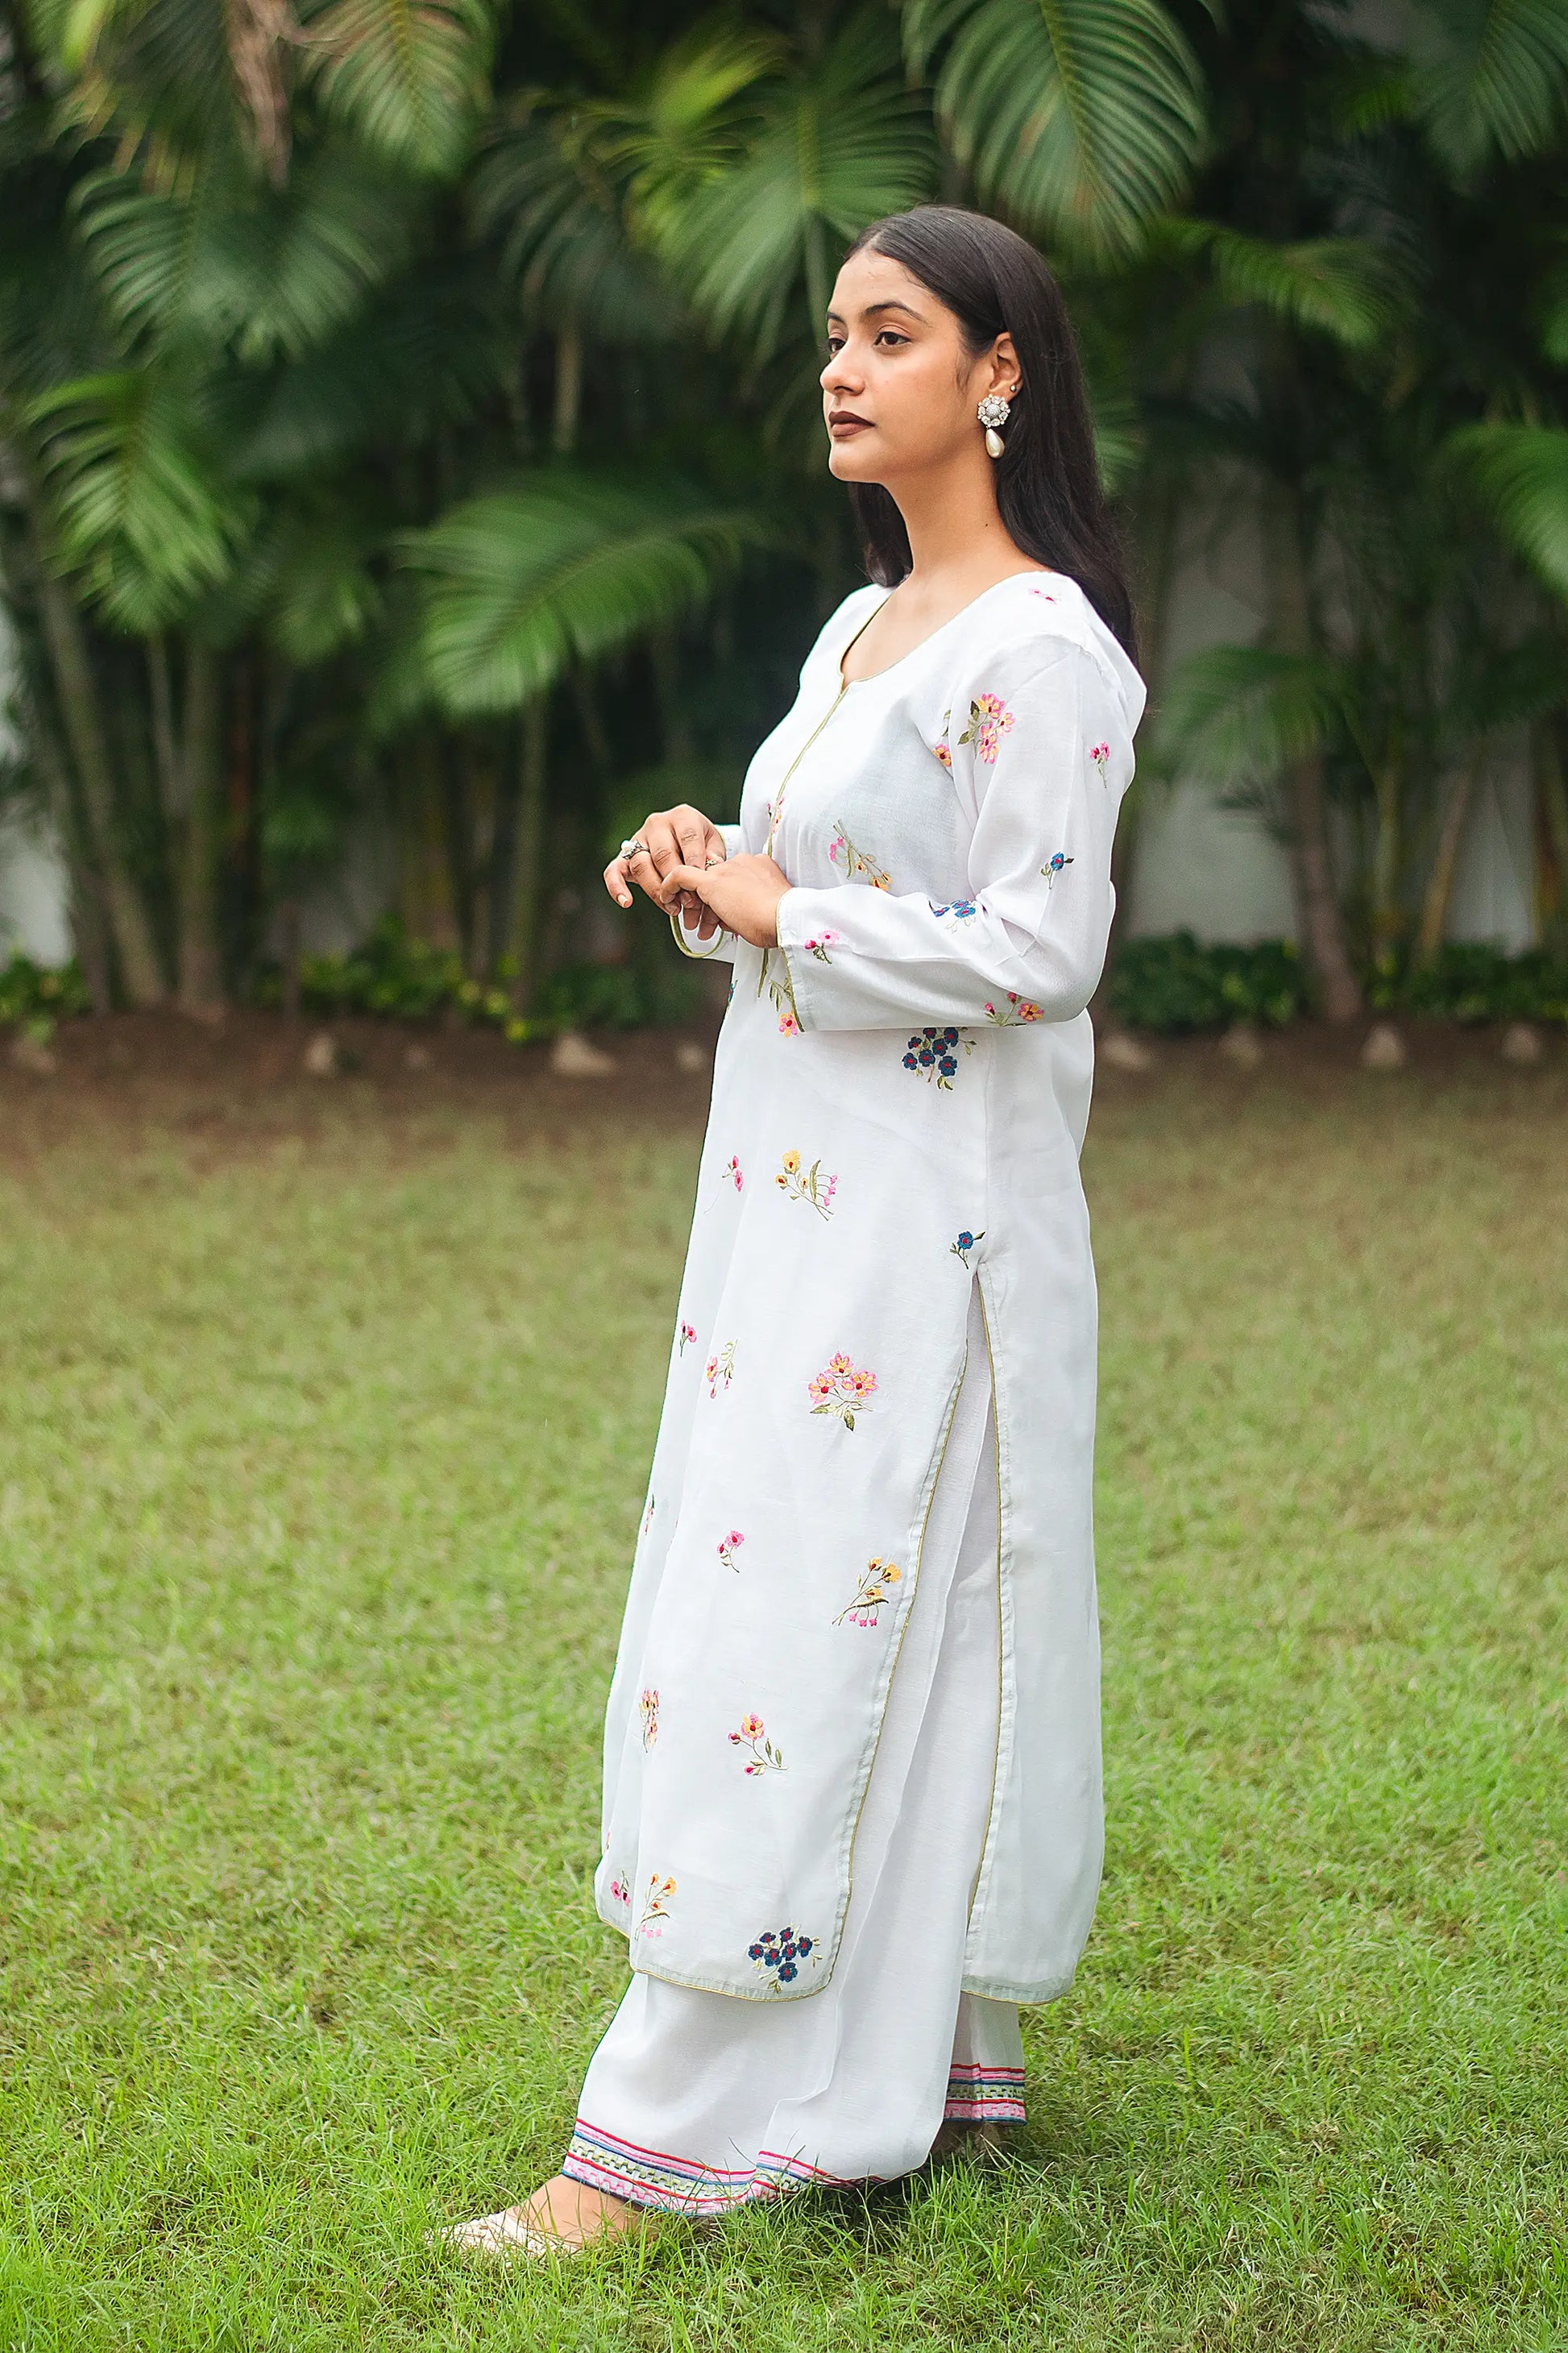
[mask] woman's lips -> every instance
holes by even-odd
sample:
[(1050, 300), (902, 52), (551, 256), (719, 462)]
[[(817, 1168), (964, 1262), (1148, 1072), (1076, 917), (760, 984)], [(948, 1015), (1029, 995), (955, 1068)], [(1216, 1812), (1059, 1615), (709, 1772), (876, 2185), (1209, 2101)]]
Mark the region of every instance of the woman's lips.
[(830, 435), (837, 438), (847, 438), (861, 430), (871, 429), (869, 421), (850, 412), (835, 412), (828, 417), (828, 428)]

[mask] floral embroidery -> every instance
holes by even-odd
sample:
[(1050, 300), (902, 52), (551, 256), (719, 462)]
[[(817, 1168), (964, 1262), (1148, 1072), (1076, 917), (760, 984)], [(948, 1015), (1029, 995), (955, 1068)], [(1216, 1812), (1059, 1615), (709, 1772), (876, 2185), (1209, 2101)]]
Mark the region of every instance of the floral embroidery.
[(777, 1025), (779, 1033), (785, 1036), (797, 1036), (801, 1034), (800, 1023), (793, 1009), (785, 1008), (781, 1014)]
[(1047, 881), (1047, 888), (1052, 887), (1057, 877), (1067, 866), (1074, 862), (1073, 859), (1059, 851), (1053, 855), (1047, 864), (1039, 871)]
[(659, 1693), (657, 1687), (645, 1687), (640, 1695), (639, 1703), (642, 1728), (642, 1744), (645, 1751), (650, 1750), (657, 1741), (658, 1733)]
[(728, 1736), (730, 1744), (750, 1749), (751, 1758), (743, 1768), (748, 1777), (786, 1769), (781, 1753), (766, 1736), (763, 1720), (753, 1713), (743, 1716), (740, 1728)]
[(819, 935), (804, 940), (802, 945), (815, 959), (829, 965), (832, 961), (828, 949), (838, 943), (838, 934), (829, 929), (825, 929)]
[(830, 861), (844, 868), (847, 880), (865, 879), (872, 887), (884, 891), (890, 891), (890, 877), (852, 842), (841, 822), (835, 821), (834, 837), (828, 853)]
[(738, 1566), (733, 1556), (735, 1552), (745, 1541), (744, 1534), (733, 1529), (719, 1542), (716, 1549), (723, 1564), (734, 1573), (739, 1574)]
[(814, 1378), (809, 1386), (813, 1414), (840, 1417), (847, 1430), (854, 1430), (856, 1414), (870, 1410), (870, 1398), (879, 1387), (877, 1377), (868, 1370), (856, 1368), (847, 1354), (837, 1354), (824, 1372)]
[(705, 1367), (703, 1377), (708, 1382), (710, 1398), (716, 1398), (721, 1381), (727, 1391), (734, 1375), (734, 1342), (725, 1342), (721, 1348), (710, 1357)]
[(961, 1260), (965, 1268), (969, 1267), (968, 1252), (984, 1238), (984, 1229), (979, 1234), (965, 1230), (960, 1232), (951, 1246), (951, 1253)]
[(883, 1604), (891, 1598), (889, 1588), (900, 1581), (902, 1574), (896, 1565), (873, 1557), (861, 1576), (853, 1600), (832, 1622), (837, 1626), (848, 1621), (858, 1627), (866, 1628), (879, 1625), (879, 1611)]
[(1108, 784), (1108, 766), (1110, 753), (1109, 743), (1102, 743), (1091, 747), (1089, 756), (1098, 768), (1102, 785)]
[(928, 1028), (910, 1038), (902, 1061), (904, 1069), (923, 1073), (928, 1082), (948, 1090), (958, 1067), (957, 1059), (960, 1048), (966, 1053), (973, 1050), (973, 1039), (962, 1037), (956, 1027)]
[(1039, 1007), (1012, 992), (1007, 992), (1006, 1009), (999, 1010), (988, 1001), (984, 1008), (987, 1018), (997, 1026), (1019, 1026), (1038, 1022), (1046, 1018)]
[(642, 1532), (645, 1535), (653, 1521), (656, 1499), (651, 1490), (648, 1494), (642, 1524)]
[(679, 1333), (677, 1356), (683, 1355), (685, 1346), (689, 1344), (696, 1341), (697, 1336), (694, 1326), (683, 1320), (679, 1326)]
[(660, 1924), (670, 1915), (666, 1899), (676, 1892), (678, 1881), (672, 1876), (662, 1877), (657, 1871), (650, 1875), (646, 1901), (636, 1932), (654, 1937), (663, 1934)]
[(629, 1906), (631, 1901), (630, 1889), (617, 1877), (613, 1878), (610, 1884), (609, 1894), (612, 1901), (624, 1906)]
[(732, 1183), (735, 1190), (739, 1192), (742, 1189), (743, 1178), (742, 1167), (738, 1158), (732, 1156), (721, 1173), (721, 1180)]
[(969, 723), (958, 739), (962, 745), (973, 741), (979, 759), (989, 765), (994, 763), (998, 755), (1001, 741), (1014, 727), (1014, 713), (995, 695), (985, 693), (972, 701)]
[(801, 1154), (795, 1149), (784, 1154), (782, 1172), (775, 1177), (775, 1185), (791, 1198), (808, 1202), (826, 1219), (830, 1218), (838, 1179), (837, 1174), (822, 1179), (820, 1158), (814, 1162), (808, 1172), (801, 1173)]
[(1054, 594), (1037, 587), (1031, 589), (1028, 593), (1041, 598), (1045, 601), (1053, 603), (1057, 601)]
[(950, 773), (952, 767), (952, 760), (949, 739), (951, 722), (951, 708), (944, 711), (942, 720), (942, 734), (940, 740), (931, 747), (935, 757)]
[(773, 976), (771, 969), (772, 950), (765, 950), (759, 977), (759, 996), (764, 983), (779, 1017), (778, 1029), (782, 1035), (800, 1035), (800, 1027), (786, 959), (784, 965), (784, 976), (782, 981)]
[(975, 916), (977, 910), (974, 902), (964, 901), (940, 905), (931, 902), (932, 914), (939, 918), (950, 916), (959, 920), (969, 920)]
[(774, 1972), (770, 1983), (780, 1984), (793, 1981), (799, 1974), (798, 1962), (812, 1954), (816, 1940), (806, 1936), (797, 1936), (791, 1926), (786, 1926), (778, 1932), (763, 1931), (748, 1948), (748, 1955), (763, 1973)]

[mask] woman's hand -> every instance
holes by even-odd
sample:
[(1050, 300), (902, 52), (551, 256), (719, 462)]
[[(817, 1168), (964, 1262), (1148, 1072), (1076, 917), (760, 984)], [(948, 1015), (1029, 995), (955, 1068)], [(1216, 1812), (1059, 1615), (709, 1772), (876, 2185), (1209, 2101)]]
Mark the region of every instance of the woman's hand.
[[(723, 835), (701, 812), (687, 804), (648, 815), (633, 838), (646, 848), (631, 858), (616, 857), (604, 871), (605, 889), (619, 906), (629, 908), (633, 902), (629, 884), (634, 882), (668, 913), (679, 902), (666, 895), (663, 880), (677, 867), (701, 870), (726, 858)], [(694, 893), (681, 892), (678, 898), (684, 921), (697, 920), (698, 937), (710, 939), (719, 927), (713, 914)]]
[(706, 919), (717, 918), (718, 923), (754, 946), (768, 948), (777, 944), (777, 905), (792, 884), (781, 868), (767, 855), (742, 854), (704, 871), (689, 865), (676, 866), (663, 876), (661, 903), (670, 906), (694, 899), (702, 902)]

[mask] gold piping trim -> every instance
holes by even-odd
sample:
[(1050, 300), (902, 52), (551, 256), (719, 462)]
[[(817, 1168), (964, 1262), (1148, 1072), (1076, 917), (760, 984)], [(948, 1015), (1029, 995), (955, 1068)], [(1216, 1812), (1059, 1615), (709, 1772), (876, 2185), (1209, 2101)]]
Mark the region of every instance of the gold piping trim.
[(977, 1270), (975, 1283), (985, 1340), (991, 1384), (997, 1522), (996, 1548), (996, 1650), (997, 1712), (991, 1788), (984, 1831), (972, 1884), (966, 1923), (966, 1942), (973, 1928), (974, 1905), (991, 1844), (994, 1823), (1003, 1728), (1004, 1690), (1003, 1655), (1002, 1563), (1003, 1531), (1001, 1463), (1001, 1419), (997, 1396), (995, 1366), (984, 1295)]

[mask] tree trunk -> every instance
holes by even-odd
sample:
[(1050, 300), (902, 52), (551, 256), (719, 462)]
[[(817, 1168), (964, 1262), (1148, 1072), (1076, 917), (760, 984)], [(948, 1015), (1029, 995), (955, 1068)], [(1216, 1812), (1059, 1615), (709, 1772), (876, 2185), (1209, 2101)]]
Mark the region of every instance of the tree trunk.
[(580, 329), (569, 320), (557, 333), (552, 444), (557, 455), (570, 455), (576, 447), (580, 417), (583, 368), (583, 343)]
[(291, 895), (279, 902), (281, 971), (281, 1010), (283, 1018), (289, 1023), (298, 1023), (301, 1011), (301, 913), (299, 899)]
[(218, 860), (221, 832), (220, 670), (216, 653), (194, 640), (187, 648), (181, 776), (184, 807), (184, 833), (180, 860), (179, 944), (180, 964), (179, 1008), (189, 1016), (208, 1020), (220, 1016), (225, 1003), (218, 935)]
[(1376, 826), (1373, 854), (1372, 940), (1374, 957), (1395, 949), (1404, 925), (1404, 912), (1400, 901), (1400, 884), (1404, 860), (1403, 839), (1403, 770), (1400, 759), (1391, 754), (1375, 776)]
[(539, 696), (526, 705), (521, 716), (521, 750), (516, 830), (513, 855), (511, 948), (517, 969), (510, 992), (514, 1015), (524, 1018), (532, 1011), (537, 990), (540, 904), (547, 772), (548, 696)]
[(1537, 721), (1531, 731), (1531, 760), (1537, 795), (1551, 854), (1555, 890), (1545, 925), (1547, 937), (1562, 951), (1568, 951), (1568, 730), (1561, 712)]
[(56, 696), (82, 794), (91, 860), (100, 881), (101, 904), (117, 954), (122, 987), (132, 1007), (149, 1007), (162, 1002), (166, 993), (151, 929), (139, 891), (121, 857), (117, 838), (114, 778), (91, 658), (80, 615), (64, 585), (50, 572), (40, 553), (35, 567), (39, 612), (56, 680)]
[(1424, 896), (1415, 961), (1418, 967), (1425, 969), (1436, 963), (1442, 948), (1445, 925), (1458, 869), (1459, 851), (1475, 786), (1479, 760), (1479, 748), (1464, 761), (1451, 780), (1444, 807), (1437, 846)]
[[(1329, 835), (1325, 763), (1315, 752), (1290, 765), (1285, 777), (1290, 824), (1290, 860), (1302, 950), (1319, 987), (1321, 1013), (1332, 1024), (1349, 1024), (1363, 1014), (1363, 994), (1350, 958), (1333, 873)], [(1304, 531), (1296, 485), (1273, 476), (1265, 479), (1260, 511), (1272, 642), (1280, 650), (1303, 656), (1317, 651), (1307, 588)]]
[(28, 695), (27, 728), (33, 756), (45, 782), (48, 808), (68, 872), (71, 937), (95, 1016), (104, 1015), (112, 1008), (110, 968), (100, 887), (86, 855), (68, 765), (50, 717), (39, 707), (37, 695)]

